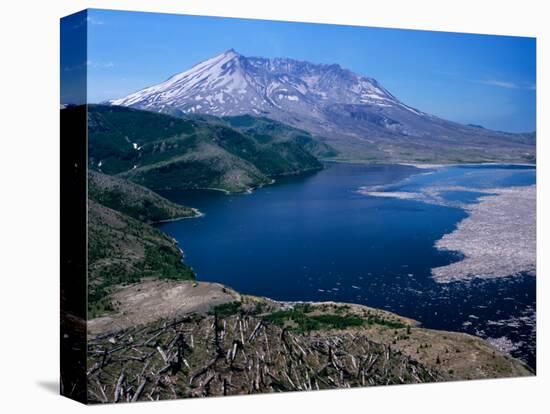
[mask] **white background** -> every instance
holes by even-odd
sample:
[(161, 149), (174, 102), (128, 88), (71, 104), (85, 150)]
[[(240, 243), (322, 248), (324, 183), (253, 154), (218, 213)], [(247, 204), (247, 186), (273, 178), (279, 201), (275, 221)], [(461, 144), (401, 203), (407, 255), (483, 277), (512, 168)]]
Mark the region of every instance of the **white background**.
[(329, 2), (297, 0), (184, 0), (96, 0), (53, 0), (47, 1), (5, 0), (1, 2), (0, 25), (0, 314), (0, 409), (5, 413), (42, 411), (62, 413), (80, 412), (85, 407), (57, 395), (58, 364), (59, 202), (59, 141), (58, 137), (59, 101), (59, 17), (89, 7), (138, 10), (392, 27), (531, 36), (538, 36), (538, 139), (538, 317), (538, 374), (536, 378), (388, 387), (275, 395), (217, 398), (101, 407), (101, 412), (185, 412), (296, 413), (300, 412), (353, 413), (359, 412), (446, 413), (464, 412), (531, 413), (548, 412), (550, 387), (548, 336), (550, 328), (542, 329), (543, 322), (548, 321), (549, 300), (547, 274), (550, 261), (547, 254), (549, 243), (548, 218), (542, 212), (550, 208), (546, 183), (548, 176), (547, 115), (549, 69), (543, 65), (548, 62), (548, 11), (544, 10), (544, 1), (433, 0), (369, 1), (336, 0)]

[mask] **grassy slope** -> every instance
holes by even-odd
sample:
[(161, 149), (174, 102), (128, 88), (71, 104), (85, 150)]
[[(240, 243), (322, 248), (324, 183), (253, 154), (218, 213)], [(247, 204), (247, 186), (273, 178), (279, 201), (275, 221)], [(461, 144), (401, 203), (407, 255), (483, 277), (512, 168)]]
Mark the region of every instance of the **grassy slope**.
[(190, 268), (181, 262), (182, 254), (173, 241), (161, 232), (147, 224), (164, 220), (187, 217), (193, 217), (198, 214), (195, 209), (175, 204), (146, 188), (120, 178), (92, 171), (88, 172), (88, 184), (89, 205), (88, 214), (89, 224), (88, 243), (88, 279), (89, 283), (88, 302), (89, 319), (115, 309), (110, 294), (114, 286), (139, 281), (143, 277), (150, 276), (161, 279), (192, 279), (194, 275)]
[(163, 279), (194, 279), (194, 273), (189, 267), (182, 263), (182, 254), (173, 240), (158, 230), (140, 221), (90, 200), (88, 206), (88, 302), (89, 318), (95, 317), (105, 312), (111, 311), (113, 307), (108, 296), (114, 286), (138, 281), (147, 276)]
[[(118, 175), (154, 190), (181, 188), (218, 188), (230, 191), (242, 191), (252, 187), (264, 185), (271, 181), (271, 177), (323, 168), (314, 153), (328, 153), (329, 149), (326, 145), (316, 141), (309, 135), (279, 124), (269, 135), (262, 132), (266, 127), (234, 129), (230, 124), (219, 119), (183, 119), (161, 114), (124, 108), (92, 105), (89, 109), (89, 168), (111, 175)], [(267, 123), (258, 121), (258, 125)]]
[(257, 142), (264, 143), (287, 143), (300, 146), (308, 152), (318, 158), (331, 158), (337, 156), (338, 152), (333, 148), (325, 143), (320, 138), (316, 138), (307, 132), (267, 118), (259, 117), (255, 117), (248, 115), (241, 115), (243, 116), (225, 117), (222, 119), (232, 127), (254, 138)]
[(194, 148), (181, 154), (175, 154), (169, 158), (160, 160), (140, 166), (135, 169), (122, 173), (121, 176), (147, 187), (157, 190), (182, 189), (220, 189), (231, 192), (241, 192), (253, 187), (261, 186), (272, 182), (269, 178), (250, 163), (230, 153), (216, 145), (208, 142), (198, 142)]
[(93, 171), (89, 171), (88, 178), (88, 193), (90, 198), (100, 204), (123, 213), (138, 220), (150, 223), (179, 218), (194, 217), (198, 214), (197, 210), (174, 203), (162, 197), (150, 190), (144, 187), (114, 176), (111, 176)]

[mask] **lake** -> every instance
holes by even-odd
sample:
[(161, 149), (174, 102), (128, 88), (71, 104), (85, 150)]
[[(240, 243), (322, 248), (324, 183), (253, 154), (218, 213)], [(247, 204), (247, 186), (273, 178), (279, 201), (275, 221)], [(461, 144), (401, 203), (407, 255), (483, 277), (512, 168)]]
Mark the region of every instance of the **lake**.
[[(273, 185), (259, 189), (250, 194), (227, 195), (216, 191), (183, 191), (162, 193), (170, 199), (200, 209), (206, 216), (163, 224), (159, 227), (178, 241), (185, 254), (185, 261), (195, 269), (198, 279), (223, 283), (243, 293), (293, 301), (337, 301), (359, 303), (388, 310), (419, 320), (425, 327), (466, 332), (494, 340), (505, 340), (511, 354), (521, 358), (534, 368), (536, 360), (535, 339), (536, 278), (529, 274), (492, 280), (476, 280), (444, 284), (435, 282), (430, 269), (460, 260), (460, 253), (438, 251), (433, 244), (445, 234), (452, 232), (467, 215), (461, 205), (475, 203), (482, 192), (463, 191), (535, 184), (534, 167), (503, 165), (472, 165), (425, 169), (399, 165), (362, 165), (327, 163), (325, 169), (316, 173), (280, 179)], [(387, 191), (414, 192), (431, 187), (450, 187), (440, 194), (448, 204), (430, 204), (415, 200), (364, 195), (357, 191), (364, 187)]]

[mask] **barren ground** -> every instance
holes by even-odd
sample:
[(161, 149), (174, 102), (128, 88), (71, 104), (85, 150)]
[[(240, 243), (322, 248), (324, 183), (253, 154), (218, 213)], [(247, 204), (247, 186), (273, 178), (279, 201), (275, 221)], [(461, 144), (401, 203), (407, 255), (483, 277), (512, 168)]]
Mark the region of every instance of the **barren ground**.
[(205, 313), (214, 306), (224, 303), (240, 300), (240, 294), (217, 283), (186, 281), (149, 280), (122, 288), (113, 294), (113, 301), (117, 309), (114, 314), (93, 319), (88, 322), (88, 334), (93, 335), (110, 331), (115, 331), (139, 325), (144, 325), (162, 319), (177, 318), (183, 315), (193, 313)]

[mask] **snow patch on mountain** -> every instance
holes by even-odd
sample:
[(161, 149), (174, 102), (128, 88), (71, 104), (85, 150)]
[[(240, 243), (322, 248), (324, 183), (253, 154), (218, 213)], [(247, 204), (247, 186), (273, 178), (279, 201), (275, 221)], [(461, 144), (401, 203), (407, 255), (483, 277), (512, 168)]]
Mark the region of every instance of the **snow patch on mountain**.
[(399, 101), (373, 79), (360, 76), (337, 65), (314, 64), (285, 58), (268, 59), (257, 57), (247, 58), (231, 49), (223, 53), (204, 61), (181, 73), (174, 75), (165, 81), (141, 90), (122, 98), (109, 101), (109, 104), (161, 111), (167, 108), (174, 108), (186, 113), (197, 112), (215, 115), (222, 113), (230, 115), (237, 115), (249, 113), (268, 115), (273, 112), (290, 111), (302, 114), (319, 113), (329, 104), (366, 104), (383, 107), (402, 105)]

